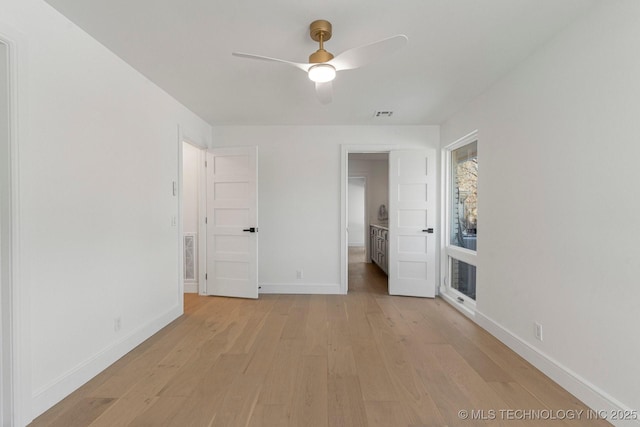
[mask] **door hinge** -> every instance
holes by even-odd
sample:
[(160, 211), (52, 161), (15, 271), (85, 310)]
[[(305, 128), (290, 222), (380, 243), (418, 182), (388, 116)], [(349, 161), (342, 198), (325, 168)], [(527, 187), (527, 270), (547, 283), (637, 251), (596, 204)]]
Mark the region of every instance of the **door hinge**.
[(209, 166), (208, 165), (207, 161), (205, 159), (205, 167)]
[(205, 224), (208, 224), (208, 220), (206, 216), (205, 219)]
[(206, 272), (205, 274), (205, 280), (209, 279), (208, 278), (208, 274)]

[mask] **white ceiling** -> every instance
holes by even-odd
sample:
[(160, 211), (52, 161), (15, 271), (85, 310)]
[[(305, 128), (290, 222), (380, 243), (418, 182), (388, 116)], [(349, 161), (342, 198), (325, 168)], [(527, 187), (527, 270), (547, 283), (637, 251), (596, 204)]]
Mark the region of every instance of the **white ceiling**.
[[(213, 125), (359, 125), (382, 124), (407, 125), (437, 124), (475, 97), (592, 6), (596, 0), (266, 0), (45, 0), (194, 112)], [(317, 46), (308, 35), (308, 24), (315, 19), (327, 19), (333, 23), (333, 37), (324, 47), (336, 55), (345, 50), (397, 34), (405, 34), (410, 39), (407, 47), (390, 57), (362, 68), (339, 73), (334, 83), (333, 103), (321, 105), (315, 97), (313, 84), (302, 71), (282, 64), (231, 57), (231, 52), (240, 51), (305, 63)], [(393, 110), (391, 118), (372, 118), (375, 110)]]

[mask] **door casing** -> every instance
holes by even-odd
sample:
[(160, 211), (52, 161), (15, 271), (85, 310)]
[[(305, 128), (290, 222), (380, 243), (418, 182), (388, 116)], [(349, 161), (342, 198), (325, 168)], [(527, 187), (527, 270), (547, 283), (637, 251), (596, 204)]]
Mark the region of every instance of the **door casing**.
[(0, 42), (5, 46), (6, 72), (8, 138), (3, 138), (0, 142), (2, 154), (2, 166), (6, 173), (0, 194), (6, 207), (5, 214), (1, 216), (3, 231), (2, 238), (4, 264), (0, 276), (0, 291), (3, 295), (0, 299), (0, 309), (2, 336), (1, 348), (2, 356), (0, 369), (2, 373), (3, 389), (1, 402), (2, 408), (1, 423), (8, 426), (25, 425), (32, 421), (30, 404), (32, 397), (30, 381), (30, 358), (29, 310), (30, 306), (28, 280), (24, 280), (20, 266), (20, 200), (18, 167), (19, 163), (19, 135), (23, 133), (25, 120), (19, 122), (18, 117), (27, 117), (24, 113), (25, 105), (18, 102), (20, 94), (26, 93), (25, 80), (20, 78), (26, 68), (23, 62), (26, 43), (23, 34), (13, 28), (0, 23)]

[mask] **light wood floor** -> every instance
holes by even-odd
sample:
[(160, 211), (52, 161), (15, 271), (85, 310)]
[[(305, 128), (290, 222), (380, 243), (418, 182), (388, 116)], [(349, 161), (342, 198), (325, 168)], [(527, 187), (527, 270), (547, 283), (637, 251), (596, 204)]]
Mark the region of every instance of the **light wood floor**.
[[(353, 262), (349, 264), (349, 292), (348, 296), (262, 295), (258, 301), (185, 295), (185, 315), (169, 325), (33, 422), (32, 426), (91, 427), (135, 426), (381, 426), (388, 427), (413, 426), (604, 426), (606, 422), (589, 420), (525, 421), (507, 418), (503, 410), (587, 410), (585, 406), (518, 356), (441, 300), (391, 297), (386, 294), (386, 277), (375, 265)], [(481, 415), (490, 419), (494, 410), (494, 420), (464, 420), (459, 417), (460, 410), (485, 410)]]

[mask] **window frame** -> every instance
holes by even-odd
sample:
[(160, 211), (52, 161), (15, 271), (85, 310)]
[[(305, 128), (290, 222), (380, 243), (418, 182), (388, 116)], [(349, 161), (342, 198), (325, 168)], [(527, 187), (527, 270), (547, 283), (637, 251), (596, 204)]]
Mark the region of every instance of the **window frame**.
[(443, 221), (442, 246), (444, 255), (441, 264), (443, 275), (442, 291), (443, 297), (457, 306), (463, 309), (467, 314), (472, 315), (475, 311), (477, 296), (475, 300), (453, 288), (451, 283), (452, 259), (455, 259), (476, 267), (476, 273), (478, 268), (477, 256), (478, 252), (478, 246), (473, 250), (451, 244), (451, 234), (452, 196), (453, 180), (451, 163), (452, 157), (452, 152), (455, 150), (475, 142), (477, 145), (478, 159), (480, 152), (480, 141), (476, 130), (450, 144), (443, 147), (443, 181), (444, 187), (443, 196)]

